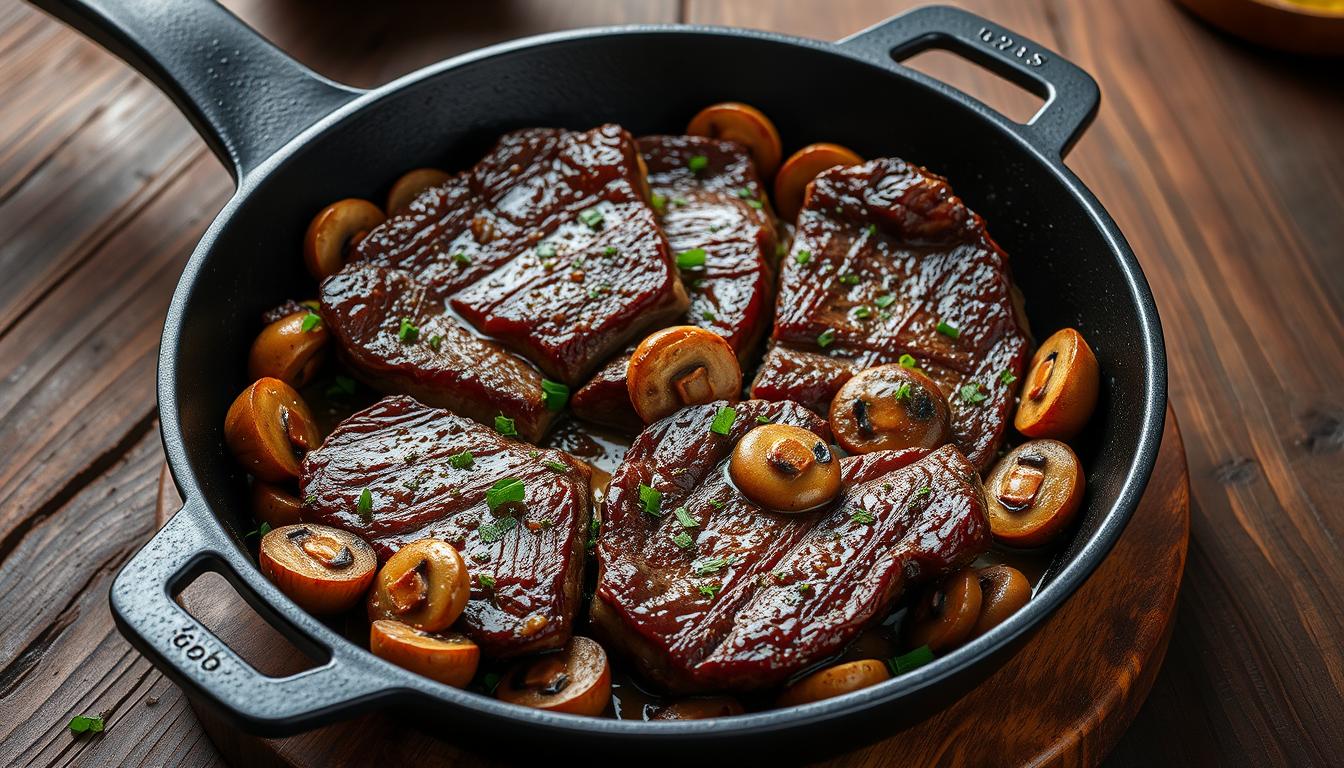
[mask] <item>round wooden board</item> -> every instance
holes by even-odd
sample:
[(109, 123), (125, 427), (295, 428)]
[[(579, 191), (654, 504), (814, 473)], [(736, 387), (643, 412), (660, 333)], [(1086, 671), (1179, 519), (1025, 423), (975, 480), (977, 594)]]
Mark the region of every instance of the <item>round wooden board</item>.
[[(925, 765), (1026, 765), (1087, 766), (1099, 764), (1129, 725), (1151, 687), (1165, 655), (1187, 552), (1189, 532), (1189, 485), (1183, 442), (1170, 409), (1158, 462), (1144, 499), (1114, 550), (1093, 575), (1019, 653), (975, 691), (923, 723), (872, 746), (846, 754), (827, 764), (836, 766)], [(284, 739), (263, 739), (243, 734), (194, 701), (192, 706), (213, 742), (232, 764), (249, 766), (488, 765), (486, 761), (383, 714), (373, 714)], [(181, 595), (187, 608), (266, 674), (284, 675), (312, 665), (251, 611), (237, 612), (240, 599), (221, 578), (199, 579)], [(160, 479), (158, 513), (161, 524), (181, 503), (165, 466)], [(277, 648), (289, 648), (289, 656), (277, 653)]]

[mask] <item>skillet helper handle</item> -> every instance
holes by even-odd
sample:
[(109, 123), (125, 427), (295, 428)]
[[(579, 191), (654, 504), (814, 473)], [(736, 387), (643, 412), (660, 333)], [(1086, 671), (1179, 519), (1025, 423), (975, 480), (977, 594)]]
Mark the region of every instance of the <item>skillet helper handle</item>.
[(36, 6), (74, 27), (142, 73), (173, 100), (238, 181), (304, 129), (363, 92), (319, 76), (265, 40), (214, 0), (31, 0)]
[[(1046, 47), (968, 11), (945, 6), (930, 6), (916, 9), (878, 24), (841, 41), (840, 46), (878, 63), (900, 62), (927, 49), (946, 49), (981, 65), (1044, 99), (1045, 103), (1026, 125), (1015, 123), (1018, 133), (1035, 147), (1053, 157), (1063, 157), (1096, 115), (1100, 100), (1100, 91), (1094, 79), (1083, 70)], [(991, 108), (964, 94), (976, 107), (998, 115)]]
[[(261, 595), (274, 602), (286, 599), (246, 561), (246, 556), (223, 531), (209, 522), (209, 509), (189, 500), (121, 570), (112, 584), (110, 598), (113, 616), (125, 637), (177, 684), (201, 700), (239, 721), (247, 731), (263, 735), (287, 735), (367, 708), (394, 694), (353, 646), (322, 647), (311, 640), (320, 625), (305, 613), (293, 623), (270, 610)], [(212, 570), (222, 574), (259, 614), (311, 656), (326, 659), (325, 663), (282, 679), (259, 673), (177, 603), (173, 597), (201, 573)]]

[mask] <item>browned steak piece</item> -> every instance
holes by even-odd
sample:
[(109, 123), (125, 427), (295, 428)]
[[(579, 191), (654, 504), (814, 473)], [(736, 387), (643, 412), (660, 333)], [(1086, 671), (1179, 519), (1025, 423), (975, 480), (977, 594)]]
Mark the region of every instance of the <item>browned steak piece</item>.
[[(646, 329), (681, 315), (689, 304), (667, 244), (646, 201), (635, 141), (619, 126), (609, 125), (584, 132), (532, 128), (507, 134), (477, 166), (420, 195), (403, 214), (391, 218), (359, 242), (346, 269), (322, 283), (322, 315), (356, 372), (384, 391), (408, 393), (488, 422), (498, 412), (515, 419), (524, 437), (539, 440), (552, 416), (542, 405), (541, 374), (504, 351), (516, 352), (551, 378), (573, 385), (581, 383), (600, 363)], [(403, 319), (420, 330), (408, 337)], [(368, 301), (369, 291), (385, 292), (377, 301)], [(473, 333), (487, 338), (467, 341)]]
[[(738, 439), (758, 424), (758, 417), (804, 427), (829, 440), (827, 423), (796, 403), (753, 400), (740, 403), (729, 436), (709, 432), (718, 404), (690, 407), (652, 425), (637, 438), (611, 481), (597, 553), (601, 573), (591, 612), (595, 628), (613, 647), (629, 655), (650, 680), (674, 692), (762, 689), (778, 685), (797, 672), (840, 651), (867, 625), (888, 615), (907, 587), (944, 577), (986, 551), (991, 542), (983, 491), (975, 469), (953, 445), (927, 451), (880, 452), (843, 459), (844, 491), (833, 504), (817, 512), (786, 514), (765, 511), (742, 496), (727, 479), (722, 466)], [(661, 493), (657, 516), (649, 513), (641, 499), (641, 485)], [(685, 549), (672, 537), (684, 532), (691, 538)]]
[(978, 468), (988, 464), (1001, 440), (1016, 389), (1010, 382), (1021, 377), (1030, 340), (1014, 311), (1008, 256), (990, 239), (983, 220), (964, 205), (942, 178), (897, 159), (878, 159), (858, 166), (828, 170), (814, 179), (801, 212), (791, 253), (784, 261), (771, 347), (750, 391), (755, 398), (797, 400), (824, 413), (837, 390), (853, 373), (873, 365), (897, 362), (907, 354), (940, 385), (951, 406), (953, 441)]
[[(319, 449), (306, 455), (302, 467), (303, 520), (343, 528), (364, 537), (384, 560), (405, 544), (428, 536), (448, 541), (462, 553), (473, 576), (471, 598), (456, 628), (468, 635), (490, 656), (509, 656), (562, 646), (571, 635), (581, 596), (581, 579), (590, 501), (588, 468), (561, 451), (535, 448), (445, 410), (424, 406), (407, 396), (388, 397), (341, 423)], [(505, 477), (522, 481), (525, 501), (489, 509), (486, 491)], [(367, 515), (360, 515), (359, 500), (366, 489), (373, 501)], [(483, 586), (482, 574), (494, 578), (493, 586)]]
[[(681, 322), (712, 330), (724, 337), (743, 360), (759, 342), (768, 320), (773, 279), (772, 261), (777, 237), (763, 187), (745, 148), (736, 143), (695, 136), (650, 136), (639, 139), (661, 225), (675, 254), (704, 251), (704, 264), (681, 269), (692, 303)], [(575, 393), (571, 404), (576, 416), (633, 433), (644, 427), (628, 399), (625, 378), (629, 349), (601, 368), (589, 383)]]

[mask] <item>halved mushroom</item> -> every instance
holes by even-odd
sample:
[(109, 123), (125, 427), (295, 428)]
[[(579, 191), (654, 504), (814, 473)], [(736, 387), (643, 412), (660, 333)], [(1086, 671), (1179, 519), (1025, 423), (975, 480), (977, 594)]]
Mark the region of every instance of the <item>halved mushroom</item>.
[(943, 582), (927, 589), (911, 610), (907, 620), (906, 638), (910, 647), (926, 646), (937, 655), (964, 643), (971, 635), (980, 614), (982, 598), (978, 575), (974, 569), (966, 568), (954, 574)]
[(370, 649), (373, 654), (408, 670), (445, 684), (461, 688), (469, 684), (475, 675), (480, 659), (480, 648), (464, 635), (454, 632), (442, 634), (426, 632), (399, 621), (381, 619), (372, 622), (370, 633)]
[(782, 154), (782, 146), (779, 135), (772, 121), (757, 109), (746, 104), (735, 102), (725, 102), (708, 106), (695, 115), (687, 125), (686, 133), (690, 135), (703, 136), (736, 142), (745, 146), (749, 151), (759, 176), (768, 179), (778, 167)]
[(646, 423), (651, 423), (685, 406), (723, 400), (738, 401), (742, 386), (742, 373), (735, 354), (727, 342), (715, 332), (694, 326), (674, 326), (655, 332), (641, 341), (627, 363), (627, 386), (630, 399), (636, 411)]
[(1005, 455), (992, 470), (985, 483), (988, 506), (987, 513), (993, 534), (1000, 542), (1019, 547), (1038, 547), (1047, 543), (1070, 523), (1080, 506), (1085, 488), (1084, 474), (1077, 456), (1065, 443), (1054, 440), (1033, 440), (1022, 444)]
[(420, 168), (408, 172), (399, 178), (391, 187), (387, 197), (385, 209), (389, 217), (399, 214), (424, 191), (442, 184), (452, 178), (448, 173), (434, 168)]
[(345, 262), (349, 248), (356, 244), (385, 218), (383, 212), (374, 204), (366, 200), (350, 198), (333, 203), (320, 211), (309, 224), (304, 241), (304, 261), (309, 272), (319, 281), (339, 271)]
[(823, 700), (862, 689), (889, 679), (890, 672), (885, 662), (873, 658), (835, 665), (811, 674), (788, 686), (777, 698), (777, 706), (794, 706)]
[(1015, 568), (1002, 564), (998, 564), (980, 569), (978, 575), (979, 585), (982, 595), (980, 612), (970, 637), (978, 637), (1001, 623), (1018, 610), (1027, 604), (1031, 597), (1031, 585), (1025, 576)]
[(265, 523), (275, 528), (300, 522), (301, 500), (283, 487), (255, 479), (251, 487), (251, 506), (255, 520)]
[(740, 701), (730, 696), (711, 696), (709, 697), (698, 697), (679, 700), (661, 708), (649, 719), (653, 720), (695, 720), (740, 715), (746, 711)]
[(408, 544), (389, 558), (380, 570), (368, 600), (369, 620), (389, 619), (398, 621), (427, 632), (439, 632), (451, 626), (463, 612), (470, 594), (470, 579), (465, 562), (453, 545), (439, 539), (425, 538)]
[(850, 453), (861, 453), (917, 447), (935, 448), (951, 440), (949, 405), (938, 385), (920, 371), (896, 363), (866, 369), (847, 381), (830, 404), (829, 418), (837, 443)]
[(250, 350), (248, 365), (248, 376), (254, 379), (269, 377), (279, 379), (296, 388), (303, 386), (311, 380), (322, 364), (329, 333), (317, 313), (306, 309), (292, 313), (268, 325), (259, 333)]
[(297, 524), (274, 528), (263, 537), (259, 549), (259, 564), (261, 572), (283, 592), (308, 612), (319, 615), (336, 614), (349, 609), (359, 602), (373, 580), (378, 559), (372, 548), (361, 538), (345, 530), (311, 524)]
[(841, 473), (838, 459), (824, 440), (813, 432), (797, 426), (778, 424), (766, 424), (751, 429), (735, 446), (729, 465), (729, 473), (733, 482), (744, 495), (762, 506), (781, 512), (799, 512), (813, 509), (835, 498), (841, 487)]
[(807, 185), (821, 172), (836, 166), (846, 167), (861, 164), (864, 160), (850, 149), (837, 144), (821, 142), (808, 145), (792, 154), (783, 164), (776, 177), (774, 185), (774, 202), (780, 217), (789, 223), (795, 219), (803, 204)]
[(607, 708), (611, 698), (611, 671), (605, 651), (598, 643), (586, 637), (574, 636), (563, 649), (519, 661), (504, 675), (496, 691), (496, 697), (505, 702), (551, 711), (590, 716), (597, 716)]
[(1094, 354), (1079, 332), (1066, 327), (1049, 337), (1036, 352), (1024, 382), (1021, 399), (1014, 418), (1014, 425), (1021, 433), (1030, 437), (1046, 437), (1066, 440), (1077, 434), (1087, 423), (1096, 405), (1099, 391), (1099, 368)]
[(225, 416), (225, 442), (237, 460), (246, 470), (259, 479), (276, 482), (299, 478), (300, 471), (299, 458), (305, 453), (318, 447), (321, 439), (311, 412), (300, 396), (291, 386), (276, 378), (266, 377), (256, 381), (237, 397)]

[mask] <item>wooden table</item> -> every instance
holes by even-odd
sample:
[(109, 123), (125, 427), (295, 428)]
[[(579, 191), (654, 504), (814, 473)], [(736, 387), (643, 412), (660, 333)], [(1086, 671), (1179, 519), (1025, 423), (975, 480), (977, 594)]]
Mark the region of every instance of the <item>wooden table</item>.
[[(1099, 78), (1103, 111), (1069, 159), (1126, 232), (1154, 287), (1166, 330), (1171, 367), (1171, 398), (1185, 437), (1193, 490), (1193, 541), (1168, 660), (1145, 707), (1110, 758), (1111, 764), (1329, 764), (1344, 755), (1344, 506), (1344, 119), (1344, 65), (1263, 53), (1214, 33), (1164, 0), (1103, 3), (1055, 0), (977, 0), (964, 5), (1059, 50)], [(154, 363), (163, 314), (178, 272), (199, 235), (232, 191), (228, 175), (164, 97), (108, 54), (21, 2), (0, 6), (0, 573), (0, 763), (208, 765), (221, 761), (180, 694), (115, 632), (106, 604), (110, 577), (151, 531), (161, 450), (155, 421)], [(543, 30), (604, 23), (694, 21), (759, 27), (829, 39), (850, 33), (914, 4), (903, 0), (806, 3), (797, 0), (406, 3), (375, 12), (369, 4), (236, 0), (228, 5), (283, 47), (331, 77), (369, 86), (458, 51)], [(1031, 114), (1033, 97), (948, 56), (928, 53), (916, 63), (1015, 115)], [(105, 712), (109, 730), (95, 738), (75, 739), (64, 729), (72, 714)]]

